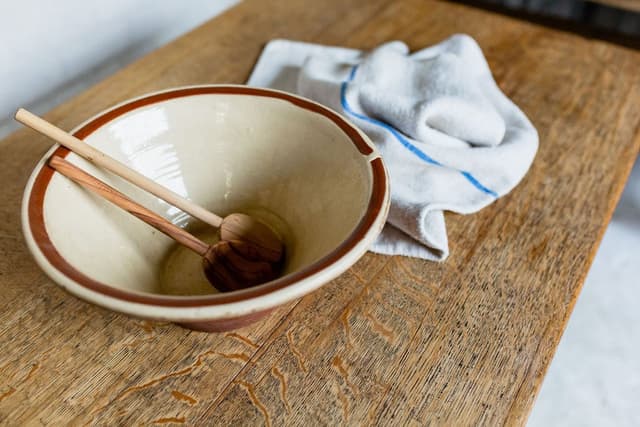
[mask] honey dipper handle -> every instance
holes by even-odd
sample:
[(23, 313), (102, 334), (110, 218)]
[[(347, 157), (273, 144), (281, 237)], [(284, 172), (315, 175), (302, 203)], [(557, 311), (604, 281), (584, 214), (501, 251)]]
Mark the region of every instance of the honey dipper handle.
[(222, 218), (148, 178), (120, 162), (43, 119), (21, 107), (15, 114), (16, 120), (44, 135), (49, 137), (80, 156), (97, 165), (121, 177), (131, 183), (191, 215), (215, 227), (219, 227), (222, 222)]
[(53, 156), (49, 161), (49, 165), (54, 168), (58, 172), (81, 185), (90, 191), (99, 195), (160, 231), (181, 244), (202, 256), (207, 252), (209, 246), (204, 242), (150, 210), (130, 199), (119, 191), (91, 175), (64, 159), (58, 156)]

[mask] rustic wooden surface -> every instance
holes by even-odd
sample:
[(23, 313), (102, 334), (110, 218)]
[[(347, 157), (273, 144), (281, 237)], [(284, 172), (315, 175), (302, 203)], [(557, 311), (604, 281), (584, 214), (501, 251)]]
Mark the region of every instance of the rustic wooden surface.
[(19, 204), (28, 173), (51, 142), (23, 129), (0, 143), (0, 299), (0, 423), (7, 424), (235, 424), (427, 424), (524, 424), (640, 144), (640, 54), (631, 51), (454, 4), (417, 0), (294, 2), (280, 0), (271, 2), (248, 1), (132, 65), (52, 111), (45, 117), (64, 128), (72, 127), (105, 107), (149, 91), (184, 84), (245, 81), (265, 42), (277, 36), (367, 49), (389, 39), (406, 40), (413, 49), (432, 44), (456, 32), (468, 32), (481, 43), (501, 88), (522, 107), (540, 131), (541, 148), (531, 171), (513, 193), (473, 216), (447, 216), (452, 256), (443, 264), (369, 254), (341, 277), (313, 294), (279, 309), (259, 324), (228, 334), (196, 333), (168, 324), (137, 320), (92, 306), (65, 293), (38, 270), (24, 246), (19, 223)]

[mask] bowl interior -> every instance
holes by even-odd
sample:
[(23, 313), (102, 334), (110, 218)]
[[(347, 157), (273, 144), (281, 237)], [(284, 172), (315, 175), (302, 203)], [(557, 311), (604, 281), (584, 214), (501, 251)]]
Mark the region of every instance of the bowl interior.
[[(136, 108), (112, 119), (86, 137), (85, 141), (176, 192), (223, 216), (237, 211), (254, 215), (276, 229), (283, 238), (287, 249), (284, 275), (296, 272), (327, 255), (349, 236), (365, 213), (371, 193), (372, 178), (367, 157), (363, 155), (340, 127), (326, 117), (282, 99), (236, 94), (200, 94), (169, 99)], [(89, 193), (59, 174), (54, 174), (46, 190), (43, 206), (44, 223), (50, 239), (58, 253), (77, 270), (95, 280), (113, 287), (152, 294), (195, 295), (215, 293), (202, 273), (199, 256), (178, 246), (169, 238), (111, 204)], [(97, 169), (71, 152), (67, 158), (141, 203), (211, 243), (215, 240), (215, 230), (200, 226), (183, 212), (113, 176)]]

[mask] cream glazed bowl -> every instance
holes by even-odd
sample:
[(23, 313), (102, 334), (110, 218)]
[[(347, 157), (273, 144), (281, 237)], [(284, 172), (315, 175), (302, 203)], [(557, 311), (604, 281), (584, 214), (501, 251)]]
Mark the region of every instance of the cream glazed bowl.
[(388, 178), (381, 158), (366, 136), (341, 116), (320, 104), (284, 92), (233, 85), (206, 85), (173, 89), (139, 97), (104, 111), (74, 130), (73, 134), (161, 184), (222, 216), (235, 212), (251, 214), (277, 230), (287, 247), (283, 275), (269, 283), (239, 291), (219, 293), (205, 279), (199, 257), (120, 209), (86, 191), (49, 167), (46, 160), (54, 154), (64, 157), (211, 244), (216, 240), (215, 230), (201, 225), (179, 210), (108, 173), (102, 171), (57, 144), (39, 161), (26, 186), (22, 208), (23, 231), (29, 248), (40, 267), (54, 281), (74, 295), (100, 306), (137, 317), (172, 321), (194, 329), (210, 331), (229, 330), (253, 322), (276, 307), (311, 292), (344, 272), (364, 254), (384, 226), (389, 204)]

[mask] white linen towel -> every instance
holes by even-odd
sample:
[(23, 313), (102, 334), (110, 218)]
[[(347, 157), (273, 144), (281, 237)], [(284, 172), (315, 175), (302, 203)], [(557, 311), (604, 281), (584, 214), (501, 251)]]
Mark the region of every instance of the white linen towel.
[(441, 261), (447, 258), (449, 251), (444, 216), (444, 210), (465, 214), (476, 212), (507, 193), (522, 179), (532, 162), (538, 146), (538, 135), (530, 121), (498, 88), (480, 48), (470, 36), (455, 35), (436, 45), (411, 54), (403, 42), (389, 42), (369, 52), (283, 40), (274, 40), (267, 44), (249, 80), (247, 85), (273, 88), (295, 93), (321, 103), (339, 112), (363, 130), (380, 150), (390, 176), (391, 205), (387, 224), (371, 250), (383, 254), (397, 254)]

